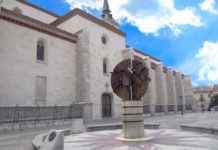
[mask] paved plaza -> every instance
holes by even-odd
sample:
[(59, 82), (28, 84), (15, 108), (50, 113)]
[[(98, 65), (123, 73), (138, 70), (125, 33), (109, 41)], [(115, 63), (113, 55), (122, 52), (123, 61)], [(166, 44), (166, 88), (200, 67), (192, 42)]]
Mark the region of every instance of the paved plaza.
[[(189, 141), (190, 143), (194, 143), (194, 141), (201, 141), (200, 144), (204, 143), (203, 141), (210, 143), (218, 143), (217, 136), (210, 135), (206, 134), (197, 133), (182, 131), (179, 128), (181, 124), (188, 124), (201, 126), (215, 127), (218, 123), (218, 113), (190, 113), (182, 115), (180, 114), (163, 115), (159, 115), (151, 117), (145, 117), (145, 123), (151, 124), (156, 123), (160, 124), (160, 130), (148, 130), (149, 135), (161, 135), (162, 138), (156, 139), (152, 143), (157, 145), (162, 142), (171, 144), (174, 142), (167, 139), (177, 140), (180, 143), (184, 141)], [(35, 135), (48, 131), (50, 129), (45, 129), (41, 130), (24, 131), (14, 134), (0, 134), (0, 150), (31, 150), (31, 142)], [(96, 124), (101, 125), (99, 124), (116, 123), (120, 120), (106, 120), (102, 121), (96, 121), (89, 124)], [(90, 136), (88, 141), (91, 141), (94, 146), (97, 137), (98, 138), (97, 133), (96, 136)], [(119, 130), (115, 130), (107, 133), (114, 133), (110, 136), (115, 136), (119, 134)], [(207, 148), (207, 150), (218, 150), (218, 145), (217, 148), (212, 144), (210, 145), (213, 147)], [(203, 147), (200, 145), (196, 150), (206, 149), (203, 145)], [(81, 134), (76, 136), (82, 138), (87, 135)], [(100, 130), (99, 134), (103, 134), (105, 132)], [(105, 137), (106, 138), (111, 135), (106, 134)], [(194, 145), (192, 145), (192, 149), (195, 150)], [(174, 139), (175, 134), (178, 139)], [(72, 139), (74, 139), (77, 137), (73, 137)], [(171, 150), (170, 148), (166, 150)], [(68, 144), (65, 146), (69, 146)], [(169, 129), (171, 130), (164, 130)], [(164, 147), (164, 145), (161, 146)]]
[(74, 149), (79, 150), (218, 150), (217, 144), (218, 142), (218, 138), (214, 136), (206, 134), (199, 134), (190, 132), (186, 132), (172, 129), (160, 129), (158, 130), (145, 130), (146, 135), (149, 139), (144, 142), (125, 142), (118, 140), (118, 137), (121, 136), (121, 130), (102, 131), (94, 132), (88, 132), (74, 136), (67, 136), (65, 139), (65, 150), (70, 150)]
[(176, 129), (180, 129), (180, 125), (191, 125), (195, 126), (211, 128), (212, 127), (218, 129), (218, 125), (217, 127), (218, 121), (218, 113), (216, 112), (207, 112), (203, 113), (190, 113), (182, 115), (180, 114), (176, 114), (164, 116), (160, 116), (150, 117), (145, 119), (145, 123), (156, 123), (160, 124), (160, 128)]
[[(179, 114), (181, 113), (167, 114), (169, 115), (161, 114), (157, 114), (154, 116), (145, 116), (144, 124), (160, 124), (160, 128), (175, 129), (180, 129), (180, 125), (192, 125), (209, 127), (213, 126), (214, 128), (218, 128), (218, 127), (216, 127), (218, 123), (218, 113), (216, 112), (207, 112), (203, 113), (187, 113), (183, 115)], [(108, 120), (100, 121), (94, 121), (89, 123), (89, 125), (93, 125), (110, 124), (116, 124), (117, 122), (121, 123), (121, 120), (117, 119), (118, 120), (114, 120), (106, 119)]]

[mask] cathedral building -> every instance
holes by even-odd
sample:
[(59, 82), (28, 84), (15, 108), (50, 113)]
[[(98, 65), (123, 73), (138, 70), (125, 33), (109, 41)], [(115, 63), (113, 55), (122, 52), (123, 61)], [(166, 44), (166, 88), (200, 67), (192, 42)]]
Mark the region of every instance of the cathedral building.
[(144, 62), (149, 69), (151, 81), (149, 85), (148, 91), (144, 97), (144, 112), (153, 114), (161, 112), (167, 113), (171, 112), (191, 110), (193, 93), (192, 92), (191, 78), (171, 68), (164, 66), (161, 61), (138, 50), (126, 47), (126, 34), (120, 30), (118, 24), (113, 17), (109, 7), (108, 1), (104, 0), (102, 14), (102, 18), (97, 18), (79, 9), (75, 8), (64, 16), (60, 16), (36, 6), (25, 0), (3, 0), (0, 5), (0, 90), (0, 107), (25, 106), (68, 106), (74, 104), (79, 104), (84, 105), (84, 117), (90, 119), (115, 118), (119, 118), (121, 114), (121, 101), (113, 92), (110, 83), (111, 72), (118, 63), (130, 55)]

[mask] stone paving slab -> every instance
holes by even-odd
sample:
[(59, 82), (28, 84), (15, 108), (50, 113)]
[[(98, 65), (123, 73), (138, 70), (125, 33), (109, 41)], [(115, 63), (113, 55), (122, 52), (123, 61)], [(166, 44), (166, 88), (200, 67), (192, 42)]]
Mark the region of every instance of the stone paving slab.
[[(122, 125), (123, 127), (122, 123), (118, 122), (119, 123), (110, 123), (112, 124), (108, 123), (102, 124), (93, 125), (89, 125), (86, 127), (88, 132), (93, 131), (109, 130), (118, 129), (122, 129)], [(144, 124), (144, 128), (147, 129), (159, 129), (159, 126), (161, 125), (157, 124)]]
[(207, 134), (200, 134), (192, 132), (188, 132), (171, 129), (160, 129), (158, 130), (145, 130), (146, 136), (150, 140), (143, 142), (124, 142), (117, 139), (121, 136), (121, 130), (110, 130), (106, 131), (88, 132), (72, 136), (66, 136), (65, 141), (64, 150), (73, 150), (71, 149), (80, 150), (218, 150), (217, 142), (218, 144), (218, 138), (214, 136)]
[(207, 113), (199, 113), (194, 115), (196, 115), (196, 119), (192, 119), (194, 120), (189, 122), (183, 123), (180, 125), (181, 129), (191, 131), (206, 133), (218, 135), (218, 113), (216, 112), (209, 112)]
[[(66, 129), (70, 127), (71, 126), (53, 126), (55, 127), (48, 128), (34, 129), (25, 131), (15, 131), (14, 135), (13, 132), (10, 132), (6, 134), (0, 134), (0, 150), (33, 150), (32, 143), (32, 141), (36, 135), (48, 132), (51, 128), (56, 129)], [(67, 135), (67, 130), (66, 133)]]
[[(151, 116), (153, 117), (147, 116), (145, 118), (145, 124), (160, 124), (160, 128), (163, 129), (180, 129), (180, 125), (191, 125), (189, 124), (196, 125), (201, 125), (203, 124), (207, 126), (207, 125), (211, 127), (216, 126), (218, 125), (218, 112), (214, 112), (212, 113), (190, 113), (182, 115), (180, 114), (173, 114), (167, 115), (159, 114), (156, 116)], [(27, 130), (16, 132), (11, 132), (6, 134), (0, 134), (0, 150), (32, 150), (30, 146), (31, 146), (31, 142), (34, 137), (38, 134), (49, 131), (49, 129), (33, 129), (35, 130), (31, 130), (25, 131)], [(94, 121), (86, 125), (97, 125), (106, 123), (110, 123), (113, 124), (119, 122), (121, 123), (120, 119), (106, 119), (108, 120)], [(63, 126), (60, 128), (69, 128)], [(214, 149), (211, 150), (218, 150), (218, 148)], [(59, 129), (55, 127), (54, 129)], [(198, 150), (200, 149), (195, 149)]]

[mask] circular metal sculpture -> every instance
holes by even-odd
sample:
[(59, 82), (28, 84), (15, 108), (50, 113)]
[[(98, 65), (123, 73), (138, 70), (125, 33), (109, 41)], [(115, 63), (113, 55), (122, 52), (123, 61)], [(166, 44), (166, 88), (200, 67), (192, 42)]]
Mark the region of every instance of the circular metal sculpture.
[(114, 92), (118, 96), (124, 100), (140, 100), (147, 90), (149, 82), (150, 82), (149, 74), (149, 70), (148, 69), (144, 64), (144, 63), (138, 60), (136, 60), (126, 59), (118, 64), (114, 69), (112, 74), (111, 81), (112, 88)]

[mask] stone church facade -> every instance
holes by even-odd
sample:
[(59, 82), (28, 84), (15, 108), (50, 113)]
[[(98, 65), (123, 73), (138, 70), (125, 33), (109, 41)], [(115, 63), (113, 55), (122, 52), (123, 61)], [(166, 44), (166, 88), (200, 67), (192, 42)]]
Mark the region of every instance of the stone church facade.
[(111, 72), (117, 63), (131, 55), (145, 63), (149, 69), (151, 81), (147, 94), (143, 98), (145, 107), (144, 108), (145, 113), (170, 112), (174, 112), (181, 110), (191, 109), (193, 92), (192, 91), (191, 78), (177, 71), (168, 68), (162, 65), (160, 60), (132, 48), (131, 49), (126, 46), (125, 33), (120, 30), (117, 23), (112, 17), (107, 0), (105, 0), (101, 19), (95, 17), (79, 9), (75, 9), (63, 16), (59, 16), (32, 4), (24, 0), (5, 0), (0, 5), (0, 84), (0, 107), (13, 106), (67, 106), (75, 103), (84, 105), (84, 117), (91, 119), (99, 119), (111, 117), (116, 118), (120, 117), (121, 113), (121, 101), (113, 92), (111, 88), (110, 81)]

